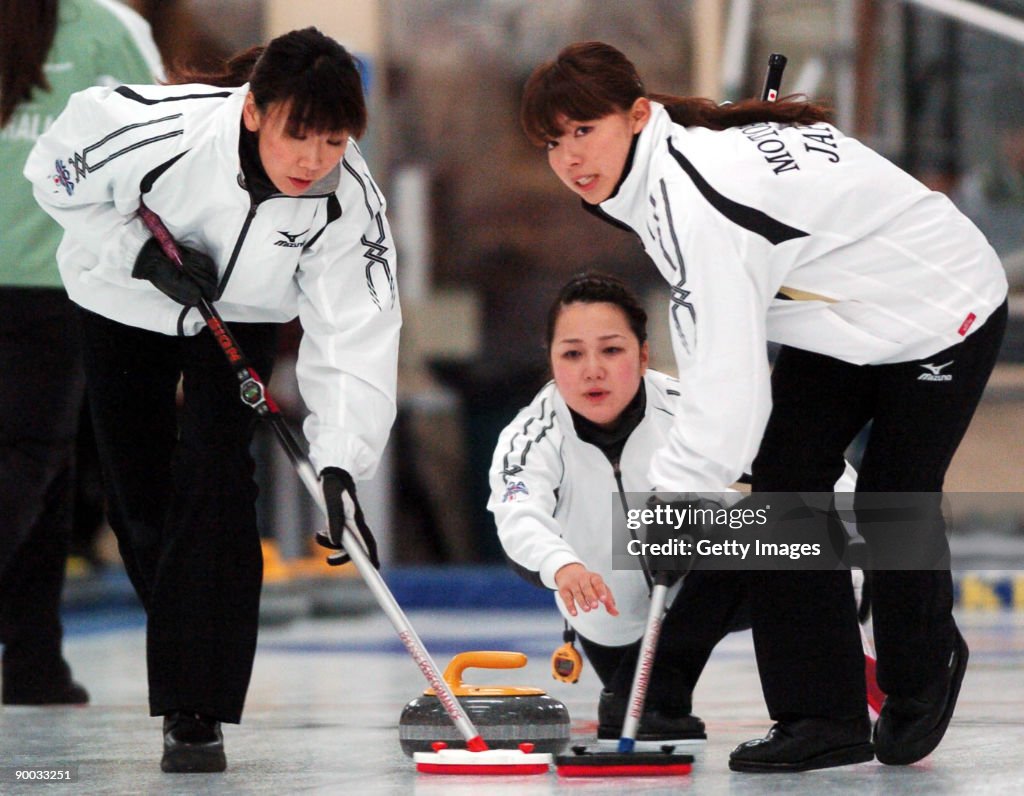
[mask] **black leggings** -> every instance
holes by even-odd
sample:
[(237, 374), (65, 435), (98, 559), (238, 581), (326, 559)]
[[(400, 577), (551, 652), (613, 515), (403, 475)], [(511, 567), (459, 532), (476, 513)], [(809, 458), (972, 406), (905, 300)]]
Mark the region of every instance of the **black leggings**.
[[(256, 415), (240, 400), (237, 380), (208, 329), (193, 337), (174, 337), (123, 325), (80, 309), (87, 387), (111, 522), (128, 575), (147, 613), (147, 656), (151, 716), (185, 709), (231, 723), (240, 720), (256, 646), (262, 559), (256, 521), (254, 464), (249, 451)], [(269, 379), (277, 337), (275, 325), (234, 323), (231, 330), (262, 378)], [(181, 407), (176, 402), (179, 378), (182, 385)]]
[[(773, 409), (752, 471), (754, 490), (829, 492), (842, 472), (844, 450), (869, 420), (874, 421), (858, 475), (857, 492), (941, 492), (945, 473), (967, 429), (994, 366), (1006, 326), (1007, 308), (1005, 303), (975, 333), (959, 344), (918, 361), (876, 366), (858, 366), (802, 350), (782, 348), (772, 374)], [(749, 572), (753, 592), (751, 620), (759, 669), (769, 713), (775, 721), (798, 716), (854, 717), (864, 712), (864, 666), (848, 572)], [(949, 570), (874, 571), (872, 599), (880, 688), (895, 696), (915, 696), (935, 677), (952, 649), (954, 634), (952, 579)], [(949, 380), (920, 379), (933, 372), (932, 365)]]
[[(730, 632), (750, 627), (742, 573), (715, 571), (693, 571), (689, 575), (667, 611), (662, 625), (647, 695), (647, 705), (673, 713), (690, 712), (692, 692), (716, 644)], [(630, 693), (641, 642), (615, 647), (603, 646), (581, 636), (581, 645), (605, 688), (626, 698)]]

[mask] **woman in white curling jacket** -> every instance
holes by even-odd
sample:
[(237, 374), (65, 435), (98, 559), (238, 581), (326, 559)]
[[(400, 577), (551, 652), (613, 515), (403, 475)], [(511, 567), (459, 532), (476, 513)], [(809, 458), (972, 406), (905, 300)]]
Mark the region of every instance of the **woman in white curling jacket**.
[[(557, 606), (579, 636), (585, 652), (604, 686), (598, 707), (599, 739), (619, 737), (649, 604), (649, 582), (641, 569), (612, 569), (612, 516), (619, 508), (617, 492), (646, 492), (648, 463), (672, 425), (679, 383), (665, 374), (647, 369), (646, 312), (619, 280), (600, 274), (582, 274), (564, 285), (548, 315), (547, 341), (553, 378), (501, 433), (490, 470), (491, 495), (488, 507), (495, 516), (500, 541), (513, 567), (531, 582), (558, 591)], [(742, 625), (742, 608), (735, 573), (695, 570), (684, 582), (665, 617), (638, 741), (692, 740), (705, 738), (703, 722), (690, 714), (693, 688), (715, 644), (725, 633)]]
[[(828, 110), (814, 103), (747, 101), (721, 107), (709, 99), (649, 94), (632, 63), (617, 49), (601, 42), (580, 42), (536, 69), (524, 88), (521, 118), (528, 138), (547, 151), (548, 165), (587, 210), (635, 235), (669, 286), (672, 340), (681, 382), (680, 410), (666, 441), (650, 462), (649, 487), (670, 492), (721, 492), (752, 462), (752, 488), (759, 492), (828, 491), (843, 469), (843, 451), (868, 421), (874, 421), (858, 476), (858, 508), (869, 493), (917, 493), (929, 509), (914, 529), (944, 542), (939, 505), (945, 472), (973, 415), (998, 353), (1007, 317), (1007, 283), (999, 260), (980, 232), (950, 201), (830, 124)], [(841, 572), (752, 572), (751, 620), (761, 679), (773, 726), (766, 737), (735, 748), (728, 764), (738, 771), (802, 771), (878, 759), (885, 764), (905, 765), (922, 759), (940, 743), (956, 703), (969, 652), (952, 616), (952, 581), (947, 564), (912, 570), (896, 566), (875, 569), (872, 599), (880, 685), (889, 696), (873, 731), (864, 707), (864, 669), (849, 578)], [(857, 523), (874, 557), (895, 530), (886, 522)], [(769, 380), (766, 340), (783, 344)]]
[[(217, 74), (177, 76), (176, 85), (97, 88), (76, 94), (48, 132), (39, 139), (25, 167), (38, 201), (66, 230), (57, 256), (64, 285), (79, 311), (89, 394), (113, 526), (129, 576), (147, 612), (150, 713), (165, 716), (163, 771), (221, 771), (226, 766), (220, 722), (239, 723), (255, 652), (262, 563), (255, 511), (256, 488), (249, 448), (256, 415), (239, 400), (237, 380), (197, 309), (201, 299), (213, 302), (258, 374), (269, 381), (279, 325), (298, 316), (303, 329), (296, 370), (300, 391), (310, 412), (303, 428), (327, 499), (341, 498), (350, 528), (376, 563), (376, 550), (356, 498), (355, 481), (373, 475), (394, 419), (400, 318), (393, 245), (381, 195), (355, 142), (368, 124), (361, 78), (354, 58), (339, 44), (312, 27), (288, 33), (233, 58)], [(182, 269), (168, 258), (137, 215), (141, 201), (161, 217), (182, 248)], [(183, 396), (180, 413), (175, 406), (179, 379)], [(340, 547), (340, 538), (324, 538), (327, 546)]]

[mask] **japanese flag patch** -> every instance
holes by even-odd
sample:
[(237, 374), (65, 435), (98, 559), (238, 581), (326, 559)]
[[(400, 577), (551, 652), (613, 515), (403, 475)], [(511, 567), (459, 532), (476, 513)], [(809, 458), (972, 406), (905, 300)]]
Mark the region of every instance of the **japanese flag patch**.
[(521, 502), (529, 498), (529, 493), (528, 489), (523, 481), (508, 481), (505, 492), (502, 499), (502, 503), (513, 502)]

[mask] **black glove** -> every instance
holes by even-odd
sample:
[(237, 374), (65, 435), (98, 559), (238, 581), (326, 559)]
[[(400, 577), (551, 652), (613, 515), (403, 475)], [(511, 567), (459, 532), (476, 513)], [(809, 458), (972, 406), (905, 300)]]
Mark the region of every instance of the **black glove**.
[(376, 542), (364, 519), (363, 513), (357, 499), (355, 484), (350, 474), (341, 468), (333, 467), (325, 467), (321, 473), (322, 486), (328, 515), (328, 533), (318, 532), (315, 540), (321, 545), (338, 552), (327, 557), (328, 564), (336, 566), (348, 563), (351, 559), (342, 546), (342, 536), (346, 527), (362, 545), (375, 568), (380, 568)]
[(132, 272), (132, 278), (148, 280), (163, 293), (172, 299), (186, 306), (198, 306), (202, 297), (211, 302), (217, 297), (218, 279), (216, 264), (208, 255), (185, 245), (178, 245), (182, 260), (181, 266), (165, 255), (156, 238), (150, 238), (144, 245), (137, 256)]
[[(646, 564), (655, 581), (670, 587), (692, 570), (697, 559), (696, 546), (698, 540), (705, 537), (705, 530), (701, 523), (688, 521), (677, 527), (676, 520), (670, 516), (665, 524), (649, 524), (646, 528), (646, 541), (653, 543), (664, 544), (676, 541), (684, 541), (689, 545), (685, 553), (681, 551), (674, 555), (648, 556)], [(701, 508), (704, 501), (699, 498), (669, 501), (657, 495), (653, 495), (646, 500), (646, 508), (655, 510), (659, 508), (684, 517), (690, 516), (689, 511)]]

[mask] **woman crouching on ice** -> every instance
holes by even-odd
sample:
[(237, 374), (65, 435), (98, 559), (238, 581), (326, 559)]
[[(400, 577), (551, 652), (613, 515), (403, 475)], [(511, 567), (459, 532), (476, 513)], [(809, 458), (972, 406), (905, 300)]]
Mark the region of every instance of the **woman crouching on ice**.
[[(558, 591), (557, 605), (577, 635), (603, 686), (598, 707), (598, 739), (616, 740), (621, 732), (649, 604), (650, 585), (641, 569), (612, 569), (612, 526), (617, 492), (647, 492), (650, 460), (671, 429), (679, 391), (677, 380), (647, 367), (649, 358), (645, 311), (633, 294), (616, 278), (586, 273), (574, 278), (561, 290), (548, 315), (547, 344), (553, 379), (500, 435), (490, 473), (492, 492), (488, 507), (495, 515), (500, 540), (514, 568), (529, 581)], [(656, 744), (705, 739), (704, 723), (690, 713), (692, 690), (717, 641), (743, 624), (736, 573), (694, 570), (670, 596), (637, 740)]]

